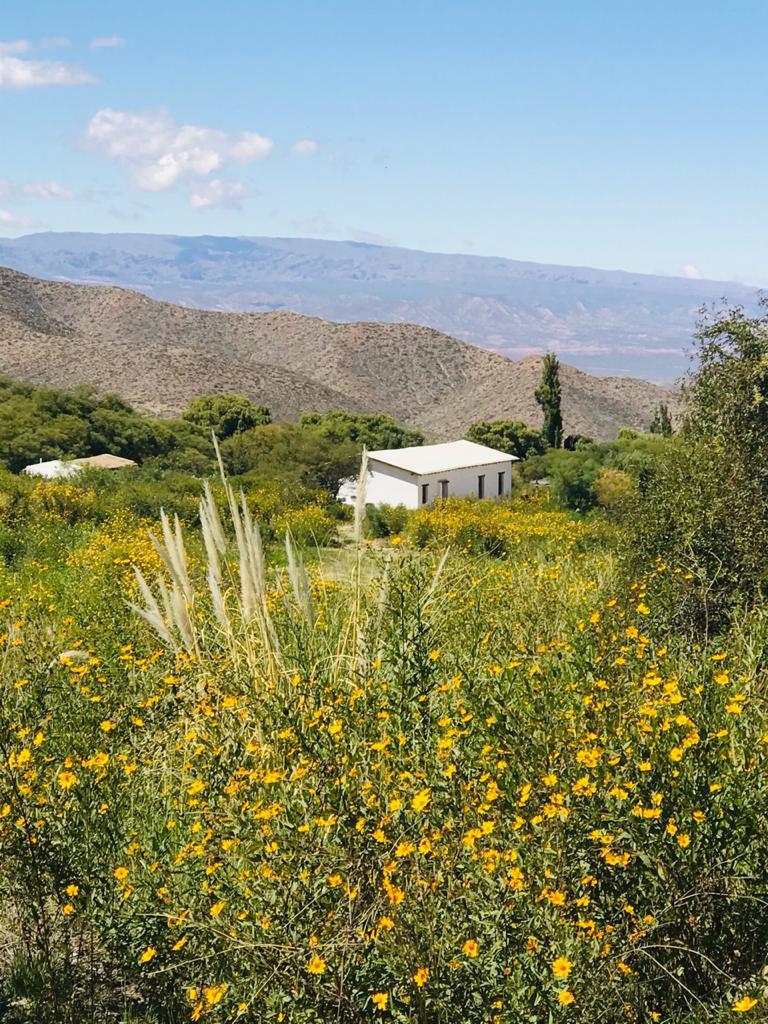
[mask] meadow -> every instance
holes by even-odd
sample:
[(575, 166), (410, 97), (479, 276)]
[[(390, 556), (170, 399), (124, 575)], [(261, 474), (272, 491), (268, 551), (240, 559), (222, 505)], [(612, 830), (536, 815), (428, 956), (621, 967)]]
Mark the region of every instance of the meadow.
[[(580, 517), (525, 496), (503, 504), (449, 501), (404, 517), (397, 532), (375, 542), (362, 536), (361, 522), (325, 532), (321, 547), (312, 543), (313, 502), (289, 515), (274, 509), (264, 539), (256, 525), (266, 502), (218, 483), (178, 520), (143, 515), (128, 506), (92, 515), (96, 492), (78, 483), (39, 483), (27, 491), (22, 512), (6, 508), (0, 586), (3, 698), (0, 708), (1, 1018), (9, 1022), (311, 1022), (716, 1021), (764, 1014), (766, 915), (766, 724), (763, 655), (768, 624), (758, 611), (734, 618), (725, 632), (693, 642), (670, 613), (670, 595), (697, 584), (685, 564), (654, 562), (645, 575), (628, 575), (619, 528), (602, 514)], [(297, 518), (311, 527), (283, 548), (283, 532)]]
[[(0, 1019), (6, 1024), (168, 1024), (184, 1022), (469, 1024), (661, 1022), (672, 1024), (768, 1019), (768, 727), (766, 673), (768, 614), (768, 314), (754, 321), (733, 309), (716, 314), (698, 333), (698, 369), (685, 388), (685, 420), (649, 435), (625, 432), (607, 446), (576, 438), (527, 457), (509, 501), (447, 500), (417, 511), (357, 506), (353, 518), (331, 499), (363, 445), (402, 429), (385, 418), (332, 414), (297, 424), (270, 424), (243, 399), (211, 399), (176, 426), (147, 423), (109, 399), (9, 389), (4, 462), (10, 469), (46, 430), (52, 453), (68, 454), (61, 437), (74, 430), (94, 448), (107, 432), (158, 453), (121, 477), (85, 473), (65, 482), (31, 480), (0, 470)], [(512, 443), (528, 441), (517, 423), (490, 424)], [(234, 430), (221, 446), (196, 422), (199, 413), (218, 435)]]

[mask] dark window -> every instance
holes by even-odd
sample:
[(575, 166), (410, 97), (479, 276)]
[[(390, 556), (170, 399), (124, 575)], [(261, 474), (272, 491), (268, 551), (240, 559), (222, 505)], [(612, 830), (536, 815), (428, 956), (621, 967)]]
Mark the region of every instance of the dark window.
[(442, 498), (448, 498), (448, 490), (449, 480), (439, 480), (440, 496)]
[(421, 504), (427, 504), (429, 499), (429, 483), (425, 483), (421, 485)]
[(485, 495), (485, 475), (478, 475), (478, 496), (481, 500)]
[(505, 488), (505, 472), (501, 470), (498, 474), (498, 495), (503, 495)]

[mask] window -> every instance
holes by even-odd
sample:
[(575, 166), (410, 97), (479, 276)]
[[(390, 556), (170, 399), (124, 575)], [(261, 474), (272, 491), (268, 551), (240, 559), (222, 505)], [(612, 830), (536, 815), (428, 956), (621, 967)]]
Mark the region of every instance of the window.
[(501, 470), (498, 474), (498, 495), (500, 496), (504, 494), (505, 490), (505, 472)]
[(429, 499), (429, 483), (425, 483), (421, 485), (421, 504), (427, 504)]
[(485, 495), (485, 475), (478, 475), (478, 498), (482, 499)]
[(443, 498), (448, 498), (448, 492), (449, 480), (438, 480), (440, 497)]

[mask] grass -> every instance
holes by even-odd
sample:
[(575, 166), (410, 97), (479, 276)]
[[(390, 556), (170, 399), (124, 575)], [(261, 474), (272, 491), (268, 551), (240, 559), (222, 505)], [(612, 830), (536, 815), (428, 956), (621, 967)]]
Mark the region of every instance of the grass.
[(3, 698), (0, 715), (0, 847), (6, 940), (0, 964), (2, 1020), (21, 1021), (268, 1021), (315, 1022), (720, 1021), (765, 1010), (766, 719), (763, 659), (768, 621), (757, 611), (705, 650), (693, 648), (670, 628), (654, 595), (669, 566), (640, 581), (620, 578), (608, 531), (538, 509), (452, 502), (386, 545), (351, 544), (307, 563), (291, 541), (280, 560), (265, 551), (249, 513), (230, 490), (220, 508), (205, 494), (199, 532), (165, 520), (152, 538), (130, 515), (100, 526), (41, 516), (0, 578)]

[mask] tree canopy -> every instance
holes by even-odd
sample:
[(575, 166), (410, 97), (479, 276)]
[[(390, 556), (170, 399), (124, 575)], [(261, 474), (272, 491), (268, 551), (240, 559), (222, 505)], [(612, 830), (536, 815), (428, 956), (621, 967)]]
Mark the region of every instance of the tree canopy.
[(271, 423), (270, 411), (264, 406), (256, 404), (243, 395), (235, 394), (200, 395), (193, 399), (182, 414), (182, 419), (214, 432), (220, 441), (254, 427)]
[(327, 491), (335, 495), (342, 480), (356, 474), (359, 466), (360, 448), (355, 442), (348, 440), (339, 442), (326, 436), (314, 426), (287, 422), (260, 426), (234, 435), (222, 444), (222, 453), (229, 472), (235, 475), (248, 477), (252, 482), (265, 483), (274, 481)]
[(390, 416), (383, 414), (363, 414), (340, 411), (333, 411), (324, 414), (312, 413), (301, 416), (299, 424), (303, 427), (311, 427), (328, 440), (338, 443), (349, 441), (372, 450), (417, 446), (423, 444), (424, 438), (419, 431), (399, 424)]
[(466, 433), (467, 439), (515, 456), (520, 459), (536, 454), (542, 454), (546, 447), (542, 432), (530, 427), (520, 420), (498, 420), (496, 421), (481, 421), (471, 424)]
[(115, 395), (97, 396), (92, 389), (82, 387), (67, 391), (48, 388), (38, 388), (0, 377), (0, 461), (13, 471), (40, 460), (90, 456), (106, 451), (138, 461), (159, 457), (172, 457), (180, 469), (190, 462), (200, 468), (209, 464), (212, 451), (210, 437), (191, 424), (170, 420), (157, 420), (141, 415)]

